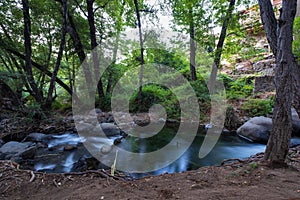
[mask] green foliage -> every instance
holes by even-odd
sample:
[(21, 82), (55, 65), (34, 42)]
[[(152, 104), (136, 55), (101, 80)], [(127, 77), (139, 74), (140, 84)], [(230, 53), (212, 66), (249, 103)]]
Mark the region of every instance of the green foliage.
[(248, 97), (251, 95), (253, 91), (254, 83), (252, 79), (252, 77), (241, 77), (235, 80), (232, 78), (228, 76), (223, 74), (221, 77), (222, 77), (226, 91), (227, 98), (230, 99), (239, 99)]
[(250, 117), (261, 116), (265, 116), (272, 113), (272, 108), (274, 105), (274, 101), (270, 99), (248, 99), (242, 107), (244, 111), (248, 112), (248, 114)]
[(150, 107), (155, 104), (159, 104), (163, 106), (166, 110), (168, 116), (172, 118), (176, 118), (180, 116), (180, 107), (175, 95), (168, 89), (158, 85), (150, 84), (152, 85), (144, 85), (143, 90), (141, 104), (138, 103), (137, 92), (132, 96), (130, 103), (130, 111), (134, 113), (139, 111), (140, 112), (148, 112)]
[(47, 117), (45, 113), (41, 107), (42, 106), (38, 104), (34, 102), (35, 103), (30, 104), (29, 103), (26, 107), (28, 111), (27, 113), (26, 111), (27, 116), (26, 117), (26, 121), (27, 119), (28, 123), (31, 123), (37, 120), (39, 121), (40, 120), (46, 119)]
[(71, 108), (72, 106), (71, 101), (67, 101), (68, 98), (67, 97), (63, 97), (63, 98), (58, 99), (53, 102), (52, 105), (52, 109), (55, 110), (59, 110), (63, 111)]
[(251, 170), (258, 168), (258, 163), (256, 162), (251, 162), (249, 165), (250, 169), (253, 169)]
[[(130, 100), (130, 111), (134, 113), (139, 111), (140, 112), (148, 112), (150, 107), (155, 104), (159, 104), (163, 106), (166, 110), (168, 118), (178, 119), (181, 115), (181, 109), (180, 111), (179, 101), (186, 103), (188, 103), (189, 99), (194, 95), (192, 94), (183, 94), (176, 97), (172, 91), (165, 87), (158, 85), (151, 84), (143, 86), (142, 100), (140, 105), (138, 102), (137, 95), (137, 90)], [(189, 84), (193, 87), (194, 90), (197, 97), (200, 109), (200, 114), (199, 118), (204, 120), (207, 116), (207, 113), (209, 113), (210, 107), (210, 96), (205, 82), (203, 79), (199, 79), (196, 81), (190, 82), (190, 83), (175, 88), (176, 93), (180, 93), (185, 91)]]
[(295, 17), (294, 25), (293, 29), (294, 33), (293, 50), (293, 53), (297, 56), (299, 64), (300, 64), (300, 17), (299, 15), (296, 19)]

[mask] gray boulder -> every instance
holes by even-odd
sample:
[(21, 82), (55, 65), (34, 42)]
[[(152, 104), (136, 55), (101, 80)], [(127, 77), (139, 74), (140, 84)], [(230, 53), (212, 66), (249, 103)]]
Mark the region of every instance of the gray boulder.
[(269, 136), (272, 129), (272, 120), (271, 118), (263, 117), (256, 117), (252, 118), (244, 124), (239, 128), (238, 127), (237, 133), (241, 138), (254, 142), (262, 143), (266, 144), (268, 141)]
[(93, 131), (94, 127), (93, 125), (88, 123), (82, 122), (80, 122), (80, 123), (76, 125), (76, 130), (79, 132), (89, 132)]
[(52, 137), (51, 135), (47, 135), (42, 133), (30, 133), (25, 139), (25, 141), (38, 142), (47, 143)]
[(111, 136), (120, 135), (120, 130), (117, 126), (112, 123), (101, 123), (100, 125), (103, 131), (107, 136)]
[(295, 109), (292, 109), (292, 121), (293, 135), (298, 136), (300, 136), (300, 119)]
[(36, 146), (31, 142), (26, 142), (22, 143), (14, 141), (10, 141), (2, 146), (0, 149), (0, 159), (10, 159), (18, 157), (25, 159), (34, 157), (36, 149)]

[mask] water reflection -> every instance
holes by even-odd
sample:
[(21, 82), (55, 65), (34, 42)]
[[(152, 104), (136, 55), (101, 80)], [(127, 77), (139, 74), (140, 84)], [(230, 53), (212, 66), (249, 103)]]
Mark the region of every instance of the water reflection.
[[(217, 143), (213, 150), (204, 158), (200, 159), (198, 156), (199, 150), (205, 136), (201, 131), (195, 138), (191, 146), (183, 153), (181, 157), (171, 164), (161, 169), (149, 173), (135, 174), (130, 174), (138, 178), (151, 174), (156, 175), (164, 173), (173, 173), (196, 169), (203, 166), (215, 165), (219, 165), (224, 159), (235, 158), (243, 159), (260, 152), (264, 152), (266, 146), (262, 144), (249, 143), (234, 136), (222, 136)], [(77, 161), (84, 156), (92, 156), (87, 151), (82, 144), (84, 139), (75, 134), (69, 133), (62, 135), (54, 135), (53, 138), (48, 145), (48, 150), (40, 150), (40, 154), (41, 159), (36, 161), (34, 169), (38, 171), (55, 172), (70, 172)], [(156, 166), (160, 166), (159, 160), (168, 160), (174, 151), (180, 150), (184, 141), (181, 141), (176, 144), (173, 144), (172, 150), (161, 153), (159, 159), (149, 160), (144, 159), (142, 153), (152, 152), (167, 145), (173, 139), (176, 132), (173, 128), (165, 128), (159, 133), (152, 137), (144, 138), (138, 138), (134, 136), (130, 136), (122, 140), (118, 147), (125, 149), (130, 152), (141, 153), (141, 162), (137, 162), (129, 157), (124, 159), (122, 157), (122, 162), (118, 162), (119, 165), (124, 165), (128, 169), (127, 173), (131, 173), (131, 168), (138, 168), (139, 166), (148, 165), (154, 168)], [(112, 145), (115, 138), (106, 138), (96, 137), (87, 139), (95, 142), (95, 146), (106, 144), (107, 145)], [(67, 144), (77, 145), (77, 148), (71, 151), (65, 151), (60, 148)], [(295, 138), (291, 141), (295, 143), (300, 142), (300, 138)], [(49, 149), (54, 147), (55, 152), (49, 150)], [(114, 158), (106, 158), (110, 159), (114, 160)], [(53, 156), (54, 153), (58, 155)]]

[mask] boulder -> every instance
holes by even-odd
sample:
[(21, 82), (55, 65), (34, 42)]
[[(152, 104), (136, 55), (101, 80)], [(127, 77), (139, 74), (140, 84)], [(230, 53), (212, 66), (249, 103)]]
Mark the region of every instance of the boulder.
[(10, 141), (2, 146), (0, 149), (0, 159), (10, 159), (14, 157), (21, 157), (25, 159), (34, 157), (36, 149), (36, 146), (31, 142), (26, 142), (22, 143), (14, 141)]
[(272, 129), (272, 120), (271, 118), (263, 117), (255, 117), (253, 118), (252, 118), (244, 124), (239, 128), (238, 127), (237, 133), (240, 137), (249, 141), (254, 142), (262, 143), (266, 144), (268, 141), (269, 136)]
[(107, 136), (111, 136), (120, 135), (121, 131), (120, 130), (117, 126), (112, 123), (101, 123), (100, 125), (103, 131)]
[(293, 135), (296, 136), (300, 136), (300, 119), (295, 109), (292, 109), (292, 121)]
[(83, 122), (79, 122), (81, 123), (77, 124), (76, 129), (78, 132), (89, 132), (93, 131), (94, 127), (93, 125), (88, 123)]
[(42, 133), (38, 133), (34, 132), (35, 133), (30, 133), (25, 139), (25, 141), (37, 142), (46, 143), (53, 137), (51, 135), (47, 135)]

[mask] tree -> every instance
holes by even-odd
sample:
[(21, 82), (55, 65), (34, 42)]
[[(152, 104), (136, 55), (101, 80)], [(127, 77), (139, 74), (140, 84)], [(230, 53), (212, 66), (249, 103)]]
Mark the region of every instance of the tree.
[(220, 63), (223, 47), (226, 36), (226, 34), (229, 22), (232, 16), (232, 14), (235, 4), (235, 0), (230, 0), (230, 1), (226, 16), (223, 22), (223, 23), (220, 36), (219, 35), (219, 39), (216, 50), (215, 51), (214, 58), (214, 62), (213, 64), (209, 82), (209, 87), (210, 93), (214, 93), (214, 89), (217, 75), (217, 72), (220, 65)]
[(53, 91), (55, 86), (56, 80), (61, 63), (62, 58), (65, 45), (67, 29), (67, 13), (68, 7), (67, 0), (62, 0), (62, 11), (63, 9), (62, 18), (62, 33), (60, 45), (58, 54), (55, 67), (50, 81), (50, 85), (48, 91), (48, 93), (45, 105), (44, 107), (47, 108), (51, 108), (51, 107), (53, 100)]
[(300, 76), (300, 73), (294, 56), (292, 52), (293, 32), (293, 24), (296, 12), (297, 0), (283, 0), (278, 23), (275, 17), (274, 10), (270, 0), (258, 0), (260, 8), (261, 18), (267, 37), (269, 43), (276, 58), (275, 80), (276, 94), (272, 122), (273, 125), (272, 130), (265, 153), (264, 159), (274, 165), (282, 166), (285, 162), (286, 157), (288, 152), (292, 129), (291, 118), (291, 107), (293, 102), (299, 105), (299, 99), (295, 99), (299, 91), (297, 92), (299, 80), (295, 80)]
[(136, 15), (138, 23), (139, 34), (140, 52), (141, 54), (139, 59), (140, 63), (140, 67), (139, 82), (138, 100), (141, 101), (142, 99), (142, 93), (143, 77), (144, 59), (144, 52), (143, 45), (142, 30), (141, 25), (140, 12), (139, 7), (138, 0), (134, 0), (135, 9), (136, 11)]
[(190, 4), (188, 4), (189, 14), (189, 26), (190, 44), (190, 72), (191, 80), (195, 81), (196, 80), (197, 80), (195, 64), (196, 64), (196, 52), (195, 35), (195, 30), (194, 19), (193, 6)]
[[(105, 95), (104, 93), (102, 81), (100, 75), (99, 56), (97, 50), (97, 46), (98, 46), (96, 38), (95, 15), (94, 17), (95, 12), (93, 7), (94, 1), (95, 0), (87, 0), (87, 1), (88, 21), (90, 30), (90, 37), (92, 53), (93, 66), (94, 66), (95, 81), (99, 81), (97, 82), (97, 86), (98, 94), (101, 102), (102, 97), (103, 99)], [(106, 5), (102, 6), (105, 7), (105, 6)]]
[(29, 4), (28, 0), (22, 0), (23, 9), (24, 25), (24, 37), (25, 55), (25, 67), (24, 67), (29, 84), (31, 88), (29, 92), (31, 93), (31, 94), (35, 99), (38, 103), (42, 103), (43, 98), (40, 91), (39, 90), (36, 83), (32, 72), (31, 53), (32, 53), (31, 46), (31, 25), (29, 9)]
[[(179, 26), (183, 26), (183, 30), (187, 33), (189, 34), (190, 40), (189, 44), (190, 46), (190, 59), (189, 57), (190, 63), (190, 79), (194, 81), (195, 80), (197, 79), (196, 72), (196, 46), (195, 42), (196, 38), (196, 34), (202, 36), (206, 34), (203, 31), (204, 27), (207, 27), (208, 22), (205, 16), (207, 14), (204, 10), (203, 5), (205, 4), (205, 0), (197, 1), (194, 0), (190, 1), (188, 1), (168, 0), (168, 2), (172, 8), (172, 12), (174, 19), (175, 23), (179, 25)], [(202, 40), (198, 40), (196, 41), (200, 41)], [(206, 31), (208, 30), (207, 28)]]

